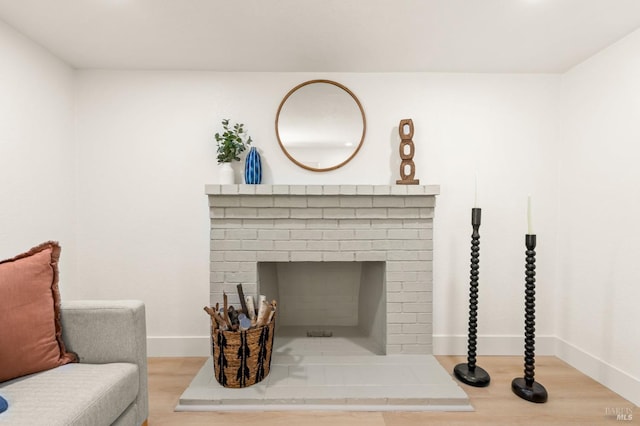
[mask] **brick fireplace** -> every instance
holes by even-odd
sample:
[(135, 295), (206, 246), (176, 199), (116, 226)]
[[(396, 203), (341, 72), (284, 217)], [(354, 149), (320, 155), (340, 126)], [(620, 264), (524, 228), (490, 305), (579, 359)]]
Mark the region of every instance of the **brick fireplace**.
[(228, 293), (232, 304), (238, 304), (236, 285), (242, 283), (245, 294), (263, 294), (280, 301), (278, 325), (320, 330), (358, 329), (377, 343), (373, 352), (380, 354), (432, 354), (432, 291), (433, 223), (435, 200), (440, 186), (411, 185), (407, 186), (339, 185), (206, 185), (211, 221), (210, 236), (211, 240), (210, 297), (212, 304), (222, 301), (222, 292)]

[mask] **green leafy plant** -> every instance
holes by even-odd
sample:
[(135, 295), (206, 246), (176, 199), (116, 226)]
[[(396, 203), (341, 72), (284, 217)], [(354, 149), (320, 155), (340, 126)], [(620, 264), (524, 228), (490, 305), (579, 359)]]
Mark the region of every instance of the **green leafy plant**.
[(222, 119), (222, 125), (224, 130), (222, 134), (218, 133), (215, 134), (215, 139), (217, 142), (217, 159), (219, 164), (221, 163), (230, 162), (234, 160), (239, 161), (240, 159), (239, 155), (246, 150), (252, 141), (251, 137), (249, 136), (244, 128), (244, 124), (240, 123), (233, 124), (233, 128), (229, 128), (229, 119)]

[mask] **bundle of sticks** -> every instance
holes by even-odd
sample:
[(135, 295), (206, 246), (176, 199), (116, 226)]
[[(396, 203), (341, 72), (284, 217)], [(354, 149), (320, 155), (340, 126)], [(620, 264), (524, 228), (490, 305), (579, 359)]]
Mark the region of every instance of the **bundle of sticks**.
[(206, 305), (204, 309), (210, 316), (213, 329), (218, 328), (224, 331), (230, 330), (233, 331), (245, 330), (266, 325), (272, 321), (277, 307), (277, 303), (274, 299), (269, 303), (264, 295), (259, 295), (258, 306), (256, 310), (253, 296), (245, 296), (242, 289), (242, 284), (237, 284), (239, 299), (240, 297), (241, 308), (237, 309), (232, 305), (228, 305), (228, 297), (226, 293), (223, 293), (223, 305), (221, 308), (217, 302), (214, 308)]

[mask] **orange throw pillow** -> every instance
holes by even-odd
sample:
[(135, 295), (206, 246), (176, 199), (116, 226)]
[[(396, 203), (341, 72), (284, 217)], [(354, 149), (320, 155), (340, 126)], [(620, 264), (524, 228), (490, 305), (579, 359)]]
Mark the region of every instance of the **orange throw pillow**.
[(13, 258), (0, 262), (0, 382), (33, 373), (53, 368), (77, 360), (74, 354), (66, 351), (62, 336), (60, 317), (60, 297), (58, 287), (58, 264), (61, 248), (57, 242), (47, 242)]

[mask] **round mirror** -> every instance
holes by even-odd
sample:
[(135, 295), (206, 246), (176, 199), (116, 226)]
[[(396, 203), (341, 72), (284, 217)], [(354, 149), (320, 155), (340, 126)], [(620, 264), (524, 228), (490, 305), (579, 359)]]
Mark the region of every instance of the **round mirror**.
[(302, 83), (289, 91), (280, 104), (276, 117), (276, 133), (280, 146), (287, 157), (300, 167), (314, 171), (327, 171), (336, 169), (344, 165), (354, 157), (362, 145), (366, 130), (366, 121), (364, 111), (357, 97), (346, 87), (336, 82), (328, 80), (313, 80)]

